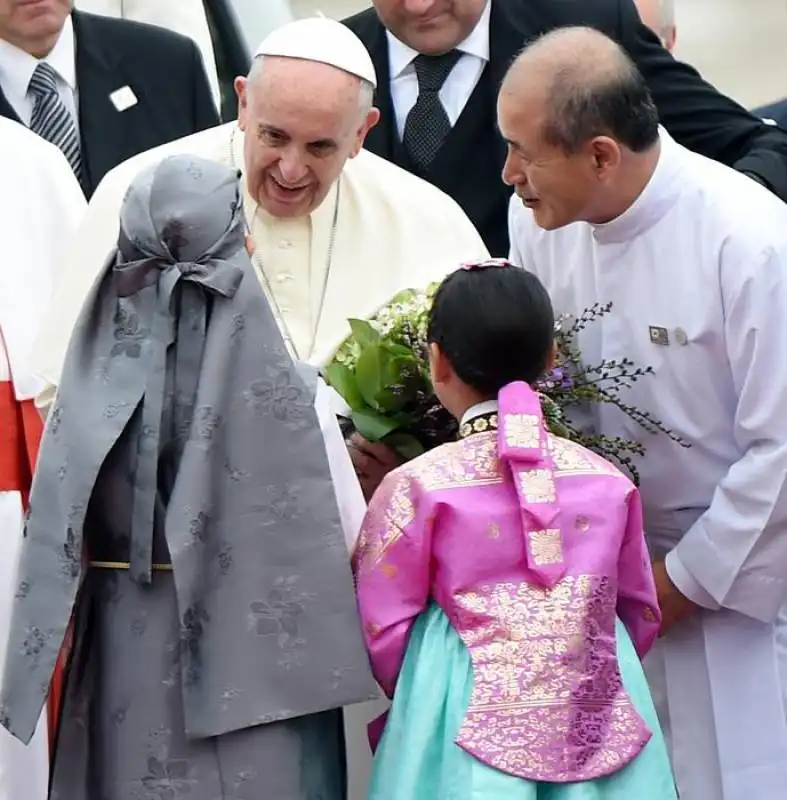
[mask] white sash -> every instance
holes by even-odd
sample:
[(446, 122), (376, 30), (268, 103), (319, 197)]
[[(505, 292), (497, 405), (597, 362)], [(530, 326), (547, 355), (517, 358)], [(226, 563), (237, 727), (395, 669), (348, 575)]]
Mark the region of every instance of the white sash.
[[(45, 710), (33, 739), (27, 747), (14, 738), (4, 729), (0, 728), (0, 800), (43, 800), (47, 797), (48, 777), (48, 748), (46, 716)], [(0, 678), (1, 682), (16, 583), (17, 564), (20, 546), (23, 515), (21, 497), (18, 492), (0, 491)], [(2, 330), (0, 330), (0, 382), (10, 381), (10, 370)], [(8, 421), (2, 419), (0, 414), (0, 425), (9, 425)]]

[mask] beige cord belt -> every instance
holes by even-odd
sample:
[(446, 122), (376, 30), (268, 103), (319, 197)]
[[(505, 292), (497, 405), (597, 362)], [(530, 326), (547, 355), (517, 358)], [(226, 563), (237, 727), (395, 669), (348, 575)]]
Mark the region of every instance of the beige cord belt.
[[(94, 568), (113, 570), (126, 570), (130, 569), (130, 562), (102, 561), (89, 561), (89, 567)], [(159, 564), (156, 563), (152, 564), (152, 571), (172, 571), (173, 568), (171, 564)]]

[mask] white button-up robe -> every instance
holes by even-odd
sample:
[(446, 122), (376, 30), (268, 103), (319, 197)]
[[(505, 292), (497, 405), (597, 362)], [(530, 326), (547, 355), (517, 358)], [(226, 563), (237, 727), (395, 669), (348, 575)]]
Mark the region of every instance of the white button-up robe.
[[(30, 369), (29, 352), (48, 307), (53, 276), (63, 262), (63, 253), (70, 245), (85, 208), (84, 197), (67, 161), (59, 150), (17, 123), (0, 118), (0, 324), (0, 381), (13, 383), (14, 395), (19, 402), (30, 401), (44, 385)], [(24, 746), (0, 727), (0, 800), (45, 800), (48, 783), (48, 750), (46, 718), (44, 713), (29, 747)], [(15, 576), (22, 531), (22, 500), (18, 491), (0, 491), (0, 674), (3, 668), (13, 597), (16, 590)], [(9, 426), (12, 422), (0, 418), (0, 426)]]
[(787, 793), (787, 491), (787, 206), (748, 178), (680, 147), (662, 131), (660, 161), (646, 189), (627, 212), (606, 225), (573, 224), (551, 233), (538, 228), (530, 211), (514, 197), (509, 211), (513, 261), (539, 275), (552, 295), (556, 313), (578, 314), (595, 303), (613, 303), (612, 312), (583, 331), (579, 342), (588, 363), (627, 358), (656, 370), (625, 393), (626, 401), (659, 419), (692, 446), (687, 450), (666, 437), (647, 433), (612, 406), (592, 412), (598, 432), (642, 441), (648, 452), (638, 462), (648, 538), (653, 558), (666, 558), (667, 570), (679, 590), (707, 610), (670, 630), (645, 663), (670, 748), (682, 800), (773, 800)]

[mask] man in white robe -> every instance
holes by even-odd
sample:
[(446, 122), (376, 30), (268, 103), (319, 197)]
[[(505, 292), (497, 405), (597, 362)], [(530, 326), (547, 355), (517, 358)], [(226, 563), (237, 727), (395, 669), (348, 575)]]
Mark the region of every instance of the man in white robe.
[(747, 177), (680, 147), (662, 130), (643, 79), (617, 45), (596, 32), (581, 28), (561, 30), (536, 42), (513, 64), (498, 100), (499, 123), (510, 149), (503, 176), (517, 190), (510, 207), (511, 260), (541, 276), (552, 296), (556, 313), (577, 315), (595, 303), (613, 303), (611, 312), (582, 331), (579, 344), (588, 363), (627, 358), (655, 371), (624, 392), (625, 401), (660, 420), (691, 447), (645, 432), (612, 405), (595, 408), (592, 416), (598, 433), (640, 441), (648, 451), (638, 462), (647, 533), (664, 618), (662, 637), (645, 664), (669, 745), (681, 800), (770, 800), (785, 796), (787, 769), (787, 494), (784, 489), (787, 472), (787, 335), (787, 206)]
[[(0, 245), (3, 254), (0, 266), (0, 666), (3, 662), (16, 583), (15, 575), (22, 530), (23, 501), (27, 494), (41, 430), (32, 399), (43, 386), (30, 369), (29, 352), (48, 305), (53, 277), (62, 265), (62, 252), (70, 246), (85, 207), (84, 195), (61, 151), (15, 122), (0, 118)], [(0, 728), (0, 800), (43, 800), (47, 797), (48, 775), (47, 722), (43, 714), (32, 742), (26, 747)]]
[[(368, 316), (404, 288), (422, 286), (441, 278), (464, 261), (489, 257), (487, 249), (469, 219), (453, 200), (428, 183), (362, 149), (365, 134), (380, 115), (371, 105), (376, 78), (370, 57), (360, 40), (339, 22), (314, 17), (285, 25), (263, 40), (249, 76), (236, 81), (240, 107), (239, 120), (140, 154), (107, 174), (91, 200), (75, 246), (69, 251), (56, 292), (56, 301), (36, 343), (33, 363), (47, 385), (37, 400), (42, 407), (49, 406), (58, 383), (69, 337), (90, 288), (117, 240), (119, 211), (127, 186), (139, 171), (173, 153), (192, 153), (237, 167), (244, 174), (244, 204), (255, 248), (254, 260), (260, 280), (296, 357), (321, 366), (349, 332), (347, 318)], [(396, 463), (387, 448), (356, 440), (351, 451), (357, 467), (361, 462), (374, 483)], [(369, 759), (364, 734), (356, 724), (350, 737)]]

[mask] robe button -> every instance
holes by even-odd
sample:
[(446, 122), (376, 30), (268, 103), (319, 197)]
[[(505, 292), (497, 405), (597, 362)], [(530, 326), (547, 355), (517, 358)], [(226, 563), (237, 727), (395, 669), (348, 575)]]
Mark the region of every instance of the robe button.
[(278, 283), (284, 283), (288, 282), (292, 280), (292, 275), (288, 273), (279, 273), (276, 278)]
[(679, 345), (684, 346), (688, 344), (688, 338), (686, 333), (684, 329), (680, 328), (676, 328), (674, 332), (675, 340)]
[(280, 249), (287, 250), (285, 249), (290, 249), (292, 246), (292, 242), (289, 240), (284, 239), (286, 240), (281, 240), (279, 244)]

